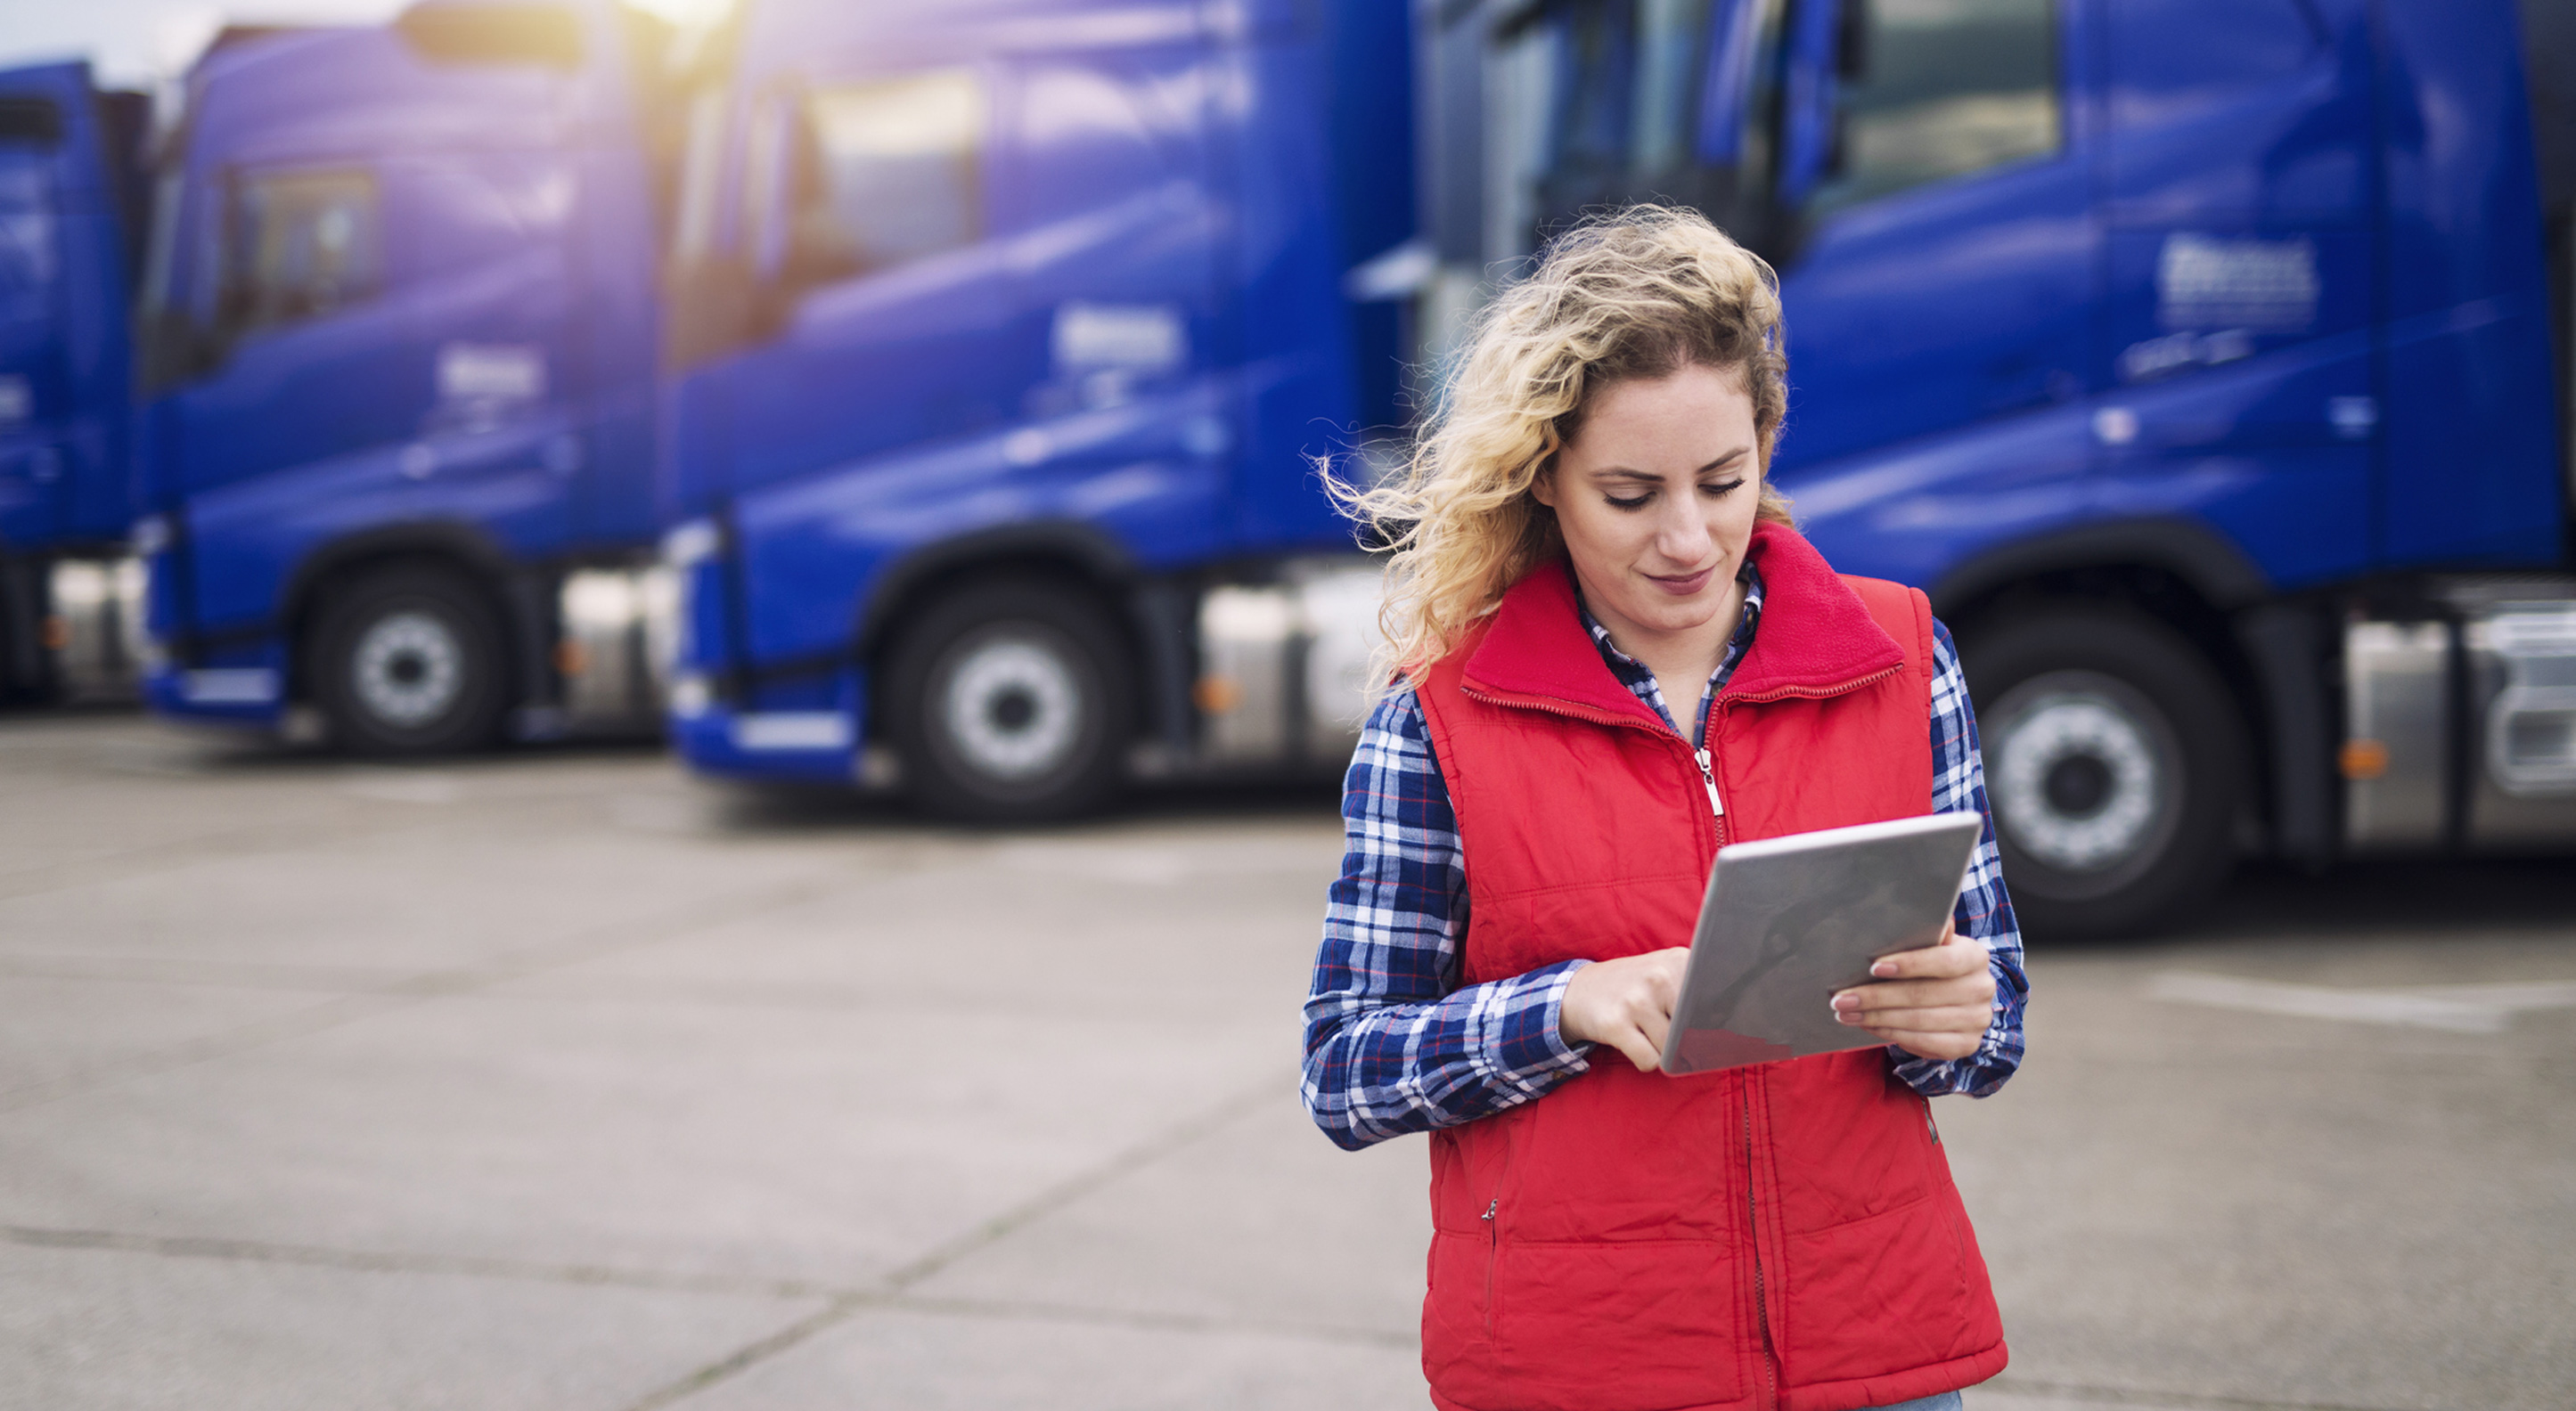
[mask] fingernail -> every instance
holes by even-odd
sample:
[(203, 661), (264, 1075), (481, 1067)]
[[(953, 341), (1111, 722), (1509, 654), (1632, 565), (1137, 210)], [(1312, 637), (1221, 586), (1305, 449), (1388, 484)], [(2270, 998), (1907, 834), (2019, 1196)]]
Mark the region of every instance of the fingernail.
[(1834, 1017), (1839, 1024), (1850, 1025), (1859, 1022), (1859, 1016), (1855, 1013), (1837, 1010)]
[(1883, 977), (1893, 976), (1896, 972), (1896, 967), (1893, 961), (1883, 959), (1874, 963), (1871, 968), (1871, 972), (1874, 976)]
[(1859, 1002), (1855, 995), (1846, 992), (1837, 994), (1830, 1000), (1830, 1007), (1838, 1012), (1857, 1009)]

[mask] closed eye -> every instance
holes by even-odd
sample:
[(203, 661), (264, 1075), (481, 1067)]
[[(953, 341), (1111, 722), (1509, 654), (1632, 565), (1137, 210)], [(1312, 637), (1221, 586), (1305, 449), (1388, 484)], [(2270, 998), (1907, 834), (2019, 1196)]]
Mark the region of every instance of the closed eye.
[(1713, 498), (1721, 498), (1742, 486), (1746, 482), (1742, 476), (1716, 484), (1701, 484), (1701, 492)]

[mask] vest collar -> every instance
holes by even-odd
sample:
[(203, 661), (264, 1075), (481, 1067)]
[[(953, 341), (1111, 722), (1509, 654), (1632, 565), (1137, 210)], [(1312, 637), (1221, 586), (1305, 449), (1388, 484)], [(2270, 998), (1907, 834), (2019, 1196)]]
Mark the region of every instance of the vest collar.
[[(1752, 643), (1720, 699), (1839, 695), (1902, 667), (1904, 650), (1875, 623), (1864, 604), (1801, 535), (1765, 521), (1754, 528), (1748, 555), (1766, 583), (1764, 610)], [(1464, 665), (1462, 685), (1476, 693), (1499, 697), (1530, 697), (1580, 708), (1582, 714), (1664, 730), (1663, 723), (1613, 676), (1579, 618), (1570, 564), (1560, 561), (1535, 570), (1509, 589)]]

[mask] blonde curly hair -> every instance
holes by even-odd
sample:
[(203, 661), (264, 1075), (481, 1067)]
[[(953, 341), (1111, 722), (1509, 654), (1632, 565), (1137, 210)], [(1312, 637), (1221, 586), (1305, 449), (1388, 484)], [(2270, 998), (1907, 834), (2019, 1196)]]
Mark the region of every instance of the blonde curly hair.
[(1694, 365), (1738, 374), (1752, 403), (1761, 476), (1758, 518), (1791, 525), (1791, 503), (1769, 483), (1768, 468), (1786, 407), (1785, 353), (1776, 275), (1696, 210), (1637, 204), (1587, 218), (1551, 242), (1533, 274), (1495, 298), (1476, 319), (1462, 357), (1402, 472), (1365, 491), (1326, 477), (1343, 508), (1392, 547), (1380, 620), (1385, 642), (1376, 679), (1418, 681), (1527, 572), (1565, 553), (1553, 515), (1531, 492), (1602, 389), (1624, 380), (1660, 378)]

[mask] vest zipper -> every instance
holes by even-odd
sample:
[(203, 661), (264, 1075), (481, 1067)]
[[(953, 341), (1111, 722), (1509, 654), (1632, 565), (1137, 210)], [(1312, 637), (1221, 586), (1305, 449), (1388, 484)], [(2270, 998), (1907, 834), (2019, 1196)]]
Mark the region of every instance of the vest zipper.
[(1903, 671), (1906, 664), (1901, 661), (1898, 665), (1827, 687), (1786, 687), (1758, 694), (1744, 694), (1728, 697), (1721, 695), (1719, 704), (1762, 704), (1795, 697), (1822, 699), (1851, 692), (1893, 677)]
[(1496, 1221), (1499, 1199), (1497, 1195), (1490, 1200), (1487, 1209), (1480, 1218), (1484, 1224), (1488, 1241), (1488, 1255), (1485, 1284), (1484, 1311), (1485, 1329), (1490, 1342), (1494, 1334), (1495, 1324), (1494, 1292), (1498, 1257), (1498, 1226)]
[[(1475, 690), (1462, 684), (1461, 691), (1467, 696), (1493, 704), (1522, 708), (1603, 725), (1636, 729), (1689, 746), (1687, 739), (1661, 728), (1659, 724), (1524, 696), (1516, 696), (1506, 699)], [(1719, 793), (1715, 782), (1711, 752), (1704, 748), (1690, 750), (1702, 779), (1714, 819), (1717, 845), (1722, 847), (1727, 842), (1727, 828)]]
[(1856, 690), (1890, 678), (1904, 670), (1901, 664), (1831, 688), (1787, 688), (1759, 694), (1747, 694), (1730, 697), (1723, 694), (1710, 705), (1712, 713), (1703, 724), (1702, 746), (1693, 751), (1709, 800), (1716, 827), (1718, 846), (1722, 848), (1729, 842), (1730, 831), (1714, 776), (1712, 751), (1706, 747), (1708, 731), (1722, 723), (1727, 711), (1734, 705), (1768, 703), (1792, 697), (1823, 698)]
[(1756, 1292), (1756, 1305), (1763, 1383), (1757, 1406), (1763, 1411), (1774, 1411), (1778, 1404), (1776, 1384), (1776, 1354), (1768, 1322), (1766, 1286), (1760, 1251), (1760, 1224), (1755, 1168), (1754, 1135), (1751, 1117), (1752, 1092), (1749, 1080), (1740, 1080), (1746, 1161), (1749, 1237)]

